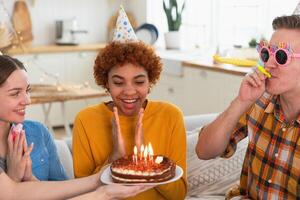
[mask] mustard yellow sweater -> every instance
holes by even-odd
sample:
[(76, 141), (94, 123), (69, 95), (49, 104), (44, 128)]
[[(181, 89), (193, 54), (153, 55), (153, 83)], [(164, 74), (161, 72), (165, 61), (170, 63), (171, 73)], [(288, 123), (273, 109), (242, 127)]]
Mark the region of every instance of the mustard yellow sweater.
[[(158, 200), (162, 199), (175, 200), (179, 200), (184, 199), (187, 190), (186, 173), (186, 139), (184, 123), (181, 111), (176, 107), (168, 103), (162, 102), (157, 102), (149, 101), (145, 110), (143, 120), (144, 144), (151, 142), (154, 150), (154, 154), (159, 154), (164, 155), (170, 158), (183, 169), (184, 175), (177, 181), (167, 184), (158, 186), (129, 199), (140, 200)], [(112, 120), (113, 114), (103, 102), (101, 104), (86, 108), (79, 113), (75, 120), (73, 131), (73, 156), (75, 177), (82, 177), (97, 173), (107, 162), (108, 158), (112, 151)], [(122, 135), (124, 139), (126, 147), (126, 154), (133, 154), (135, 128), (136, 124), (136, 117), (130, 117), (120, 116), (120, 122)]]

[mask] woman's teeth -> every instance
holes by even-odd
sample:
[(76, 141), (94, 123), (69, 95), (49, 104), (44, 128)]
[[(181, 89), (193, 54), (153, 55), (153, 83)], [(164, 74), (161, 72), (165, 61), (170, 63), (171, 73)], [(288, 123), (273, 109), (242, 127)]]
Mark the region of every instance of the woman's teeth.
[(137, 99), (123, 99), (122, 101), (126, 103), (133, 103), (137, 101)]

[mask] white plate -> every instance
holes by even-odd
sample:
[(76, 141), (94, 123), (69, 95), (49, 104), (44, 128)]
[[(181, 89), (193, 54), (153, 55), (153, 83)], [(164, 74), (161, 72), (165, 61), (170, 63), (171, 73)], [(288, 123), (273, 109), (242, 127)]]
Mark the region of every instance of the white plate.
[(117, 183), (113, 182), (111, 175), (110, 167), (107, 167), (103, 172), (101, 175), (100, 179), (103, 183), (108, 184), (113, 184), (130, 185), (160, 185), (169, 183), (173, 182), (177, 180), (183, 175), (183, 171), (181, 167), (180, 166), (176, 166), (175, 172), (175, 176), (171, 179), (163, 182), (153, 183)]

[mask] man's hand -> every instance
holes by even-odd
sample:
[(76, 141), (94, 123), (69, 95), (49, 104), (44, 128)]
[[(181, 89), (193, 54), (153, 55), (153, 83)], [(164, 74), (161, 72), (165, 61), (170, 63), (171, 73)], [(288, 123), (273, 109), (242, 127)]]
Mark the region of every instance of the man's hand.
[(256, 69), (255, 69), (253, 73), (247, 74), (244, 78), (242, 82), (239, 90), (238, 99), (243, 102), (246, 102), (250, 104), (254, 103), (257, 99), (259, 99), (264, 92), (265, 90), (265, 82), (266, 76), (260, 72)]

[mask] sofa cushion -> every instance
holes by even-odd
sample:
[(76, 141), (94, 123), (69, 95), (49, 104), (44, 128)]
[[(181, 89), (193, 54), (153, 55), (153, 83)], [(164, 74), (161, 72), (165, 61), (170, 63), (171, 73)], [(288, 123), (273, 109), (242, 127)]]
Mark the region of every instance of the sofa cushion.
[(61, 162), (69, 179), (73, 179), (74, 178), (73, 165), (72, 155), (69, 148), (67, 144), (64, 140), (60, 140), (56, 139), (55, 142), (57, 148), (57, 152)]
[(188, 196), (215, 195), (225, 195), (226, 191), (233, 186), (238, 183), (242, 166), (245, 153), (247, 148), (248, 140), (247, 138), (240, 142), (237, 149), (236, 153), (232, 157), (225, 159), (219, 157), (214, 159), (208, 160), (200, 160), (197, 156), (195, 152), (195, 148), (198, 140), (199, 129), (195, 129), (193, 132), (189, 132), (187, 138), (187, 165), (188, 187)]

